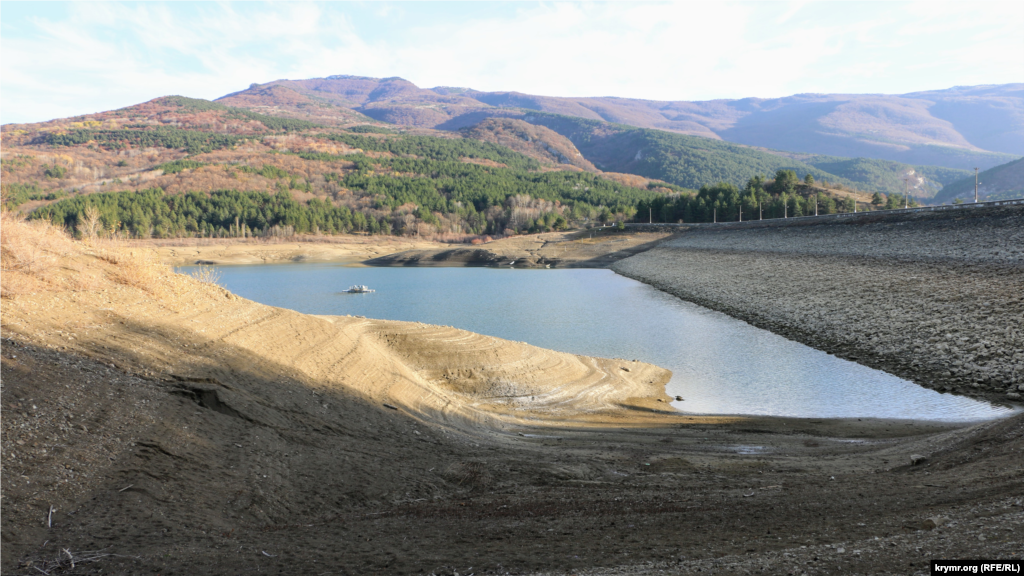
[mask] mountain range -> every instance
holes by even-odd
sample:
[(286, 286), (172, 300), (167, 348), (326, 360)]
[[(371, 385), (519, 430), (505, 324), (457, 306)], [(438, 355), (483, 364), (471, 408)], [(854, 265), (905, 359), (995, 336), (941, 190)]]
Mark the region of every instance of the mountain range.
[(661, 101), (608, 97), (583, 98), (542, 96), (511, 92), (484, 92), (468, 88), (438, 87), (425, 89), (401, 78), (374, 78), (338, 75), (315, 79), (282, 80), (256, 85), (217, 100), (225, 104), (244, 107), (265, 106), (299, 109), (327, 104), (391, 124), (450, 130), (472, 126), (489, 117), (526, 118), (536, 112), (670, 132), (762, 148), (843, 157), (859, 157), (960, 169), (989, 168), (1024, 156), (1024, 84), (959, 87), (897, 95), (801, 94), (781, 98), (698, 101)]
[[(872, 209), (872, 193), (888, 194), (887, 205), (905, 191), (924, 203), (973, 198), (974, 167), (982, 169), (980, 195), (992, 199), (1021, 196), (1022, 85), (982, 86), (897, 96), (803, 95), (771, 100), (752, 99), (708, 102), (658, 102), (617, 98), (562, 98), (448, 88), (421, 89), (406, 80), (336, 76), (319, 79), (278, 81), (251, 87), (213, 101), (170, 96), (116, 110), (44, 122), (1, 126), (3, 206), (76, 228), (87, 209), (97, 208), (106, 230), (138, 236), (276, 234), (289, 227), (296, 231), (469, 234), (516, 233), (632, 218), (640, 208), (672, 201), (678, 214), (660, 214), (665, 221), (710, 221), (717, 211), (762, 209), (762, 202), (794, 202), (794, 211), (824, 194), (824, 210)], [(780, 171), (792, 171), (784, 180), (797, 188), (770, 184)], [(835, 155), (842, 151), (864, 153), (857, 156)]]

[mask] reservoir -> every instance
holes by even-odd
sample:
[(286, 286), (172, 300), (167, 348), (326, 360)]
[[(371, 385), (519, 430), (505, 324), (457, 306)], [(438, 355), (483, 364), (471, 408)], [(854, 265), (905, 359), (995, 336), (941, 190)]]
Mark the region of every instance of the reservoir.
[[(672, 370), (674, 376), (666, 388), (669, 395), (685, 398), (672, 404), (679, 411), (700, 414), (737, 414), (805, 417), (863, 417), (966, 421), (1010, 416), (1011, 409), (948, 394), (938, 393), (892, 375), (847, 361), (680, 299), (605, 269), (522, 270), (487, 268), (374, 268), (326, 264), (290, 264), (218, 267), (223, 285), (238, 295), (265, 304), (317, 315), (352, 315), (444, 325), (575, 354), (640, 360)], [(349, 294), (342, 291), (355, 284), (368, 285), (374, 293)]]

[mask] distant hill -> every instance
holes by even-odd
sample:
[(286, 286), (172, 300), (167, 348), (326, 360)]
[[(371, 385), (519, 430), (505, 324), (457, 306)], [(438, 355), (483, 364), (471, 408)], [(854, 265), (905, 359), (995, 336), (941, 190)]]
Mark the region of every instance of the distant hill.
[[(913, 196), (925, 200), (932, 198), (944, 185), (968, 175), (968, 171), (931, 166), (909, 165), (893, 161), (801, 154), (753, 148), (723, 141), (663, 131), (639, 128), (568, 116), (534, 112), (521, 115), (522, 122), (544, 127), (564, 137), (588, 160), (597, 168), (606, 172), (628, 173), (665, 181), (685, 188), (696, 189), (704, 185), (724, 181), (740, 187), (753, 175), (770, 175), (781, 169), (793, 170), (802, 178), (809, 173), (817, 180), (859, 189), (867, 192), (902, 193), (907, 185), (903, 178), (909, 177), (909, 190)], [(518, 123), (518, 120), (502, 119), (484, 122)], [(477, 134), (478, 129), (462, 129), (468, 135)]]
[[(989, 169), (979, 173), (977, 179), (979, 183), (978, 190), (979, 198), (983, 201), (988, 201), (1024, 198), (1024, 158)], [(970, 202), (974, 200), (975, 186), (975, 176), (972, 172), (968, 177), (956, 181), (944, 187), (934, 200), (937, 203), (947, 203), (957, 199)]]
[(570, 140), (554, 131), (543, 126), (531, 124), (522, 120), (507, 118), (489, 118), (476, 125), (462, 130), (461, 134), (465, 137), (501, 145), (535, 158), (555, 164), (572, 166), (590, 172), (597, 172), (595, 166), (583, 156)]
[(818, 169), (854, 182), (861, 190), (884, 193), (909, 191), (912, 196), (924, 200), (932, 199), (944, 186), (972, 174), (967, 170), (956, 169), (933, 166), (909, 165), (893, 161), (865, 158), (848, 158), (820, 155), (786, 154)]
[(642, 177), (602, 173), (584, 160), (569, 141), (550, 130), (515, 120), (478, 125), (476, 138), (454, 132), (381, 125), (352, 110), (281, 87), (254, 89), (234, 100), (244, 107), (172, 95), (126, 108), (39, 123), (2, 125), (0, 173), (3, 208), (51, 221), (86, 236), (100, 231), (139, 238), (285, 236), (295, 233), (327, 234), (356, 233), (434, 236), (461, 241), (475, 235), (547, 231), (628, 219), (640, 202), (679, 191)]
[(716, 139), (525, 109), (470, 109), (465, 90), (450, 88), (432, 90), (432, 103), (406, 107), (410, 114), (421, 108), (438, 113), (461, 106), (460, 127), (449, 121), (445, 130), (381, 123), (367, 116), (373, 107), (347, 108), (374, 95), (395, 99), (422, 91), (399, 78), (384, 82), (370, 82), (352, 93), (323, 95), (278, 85), (255, 86), (217, 102), (174, 96), (164, 97), (126, 108), (39, 123), (2, 126), (0, 173), (3, 207), (55, 222), (86, 236), (101, 231), (134, 237), (237, 237), (351, 233), (425, 235), (464, 241), (474, 236), (534, 232), (629, 220), (646, 206), (649, 218), (705, 222), (737, 210), (773, 216), (810, 213), (812, 204), (825, 213), (870, 209), (870, 196), (850, 188), (892, 190), (893, 173), (915, 173), (942, 180), (956, 171), (932, 167), (912, 167), (898, 163), (764, 150)]
[[(465, 88), (439, 87), (425, 90), (402, 78), (381, 79), (341, 75), (317, 79), (276, 81), (231, 94), (219, 101), (244, 107), (259, 99), (257, 95), (272, 87), (286, 88), (315, 101), (353, 110), (381, 121), (410, 126), (452, 130), (477, 124), (485, 117), (506, 115), (511, 111), (536, 111), (717, 139), (757, 147), (847, 157), (860, 157), (960, 169), (995, 166), (1024, 155), (1024, 84), (964, 87), (900, 95), (801, 94), (782, 98), (703, 101), (655, 101), (612, 97), (570, 98), (531, 95), (514, 92), (483, 92)], [(264, 105), (280, 105), (278, 100), (266, 99)]]

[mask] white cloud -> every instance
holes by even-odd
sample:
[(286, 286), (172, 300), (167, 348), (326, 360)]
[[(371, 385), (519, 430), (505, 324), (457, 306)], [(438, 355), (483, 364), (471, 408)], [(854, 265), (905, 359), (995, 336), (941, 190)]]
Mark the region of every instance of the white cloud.
[[(170, 93), (213, 99), (256, 82), (344, 74), (405, 77), (422, 86), (448, 85), (564, 96), (616, 96), (680, 100), (779, 96), (803, 92), (905, 92), (963, 84), (1024, 82), (1024, 8), (1009, 3), (772, 3), (677, 2), (673, 3), (556, 3), (497, 5), (491, 14), (465, 15), (463, 4), (285, 4), (211, 3), (71, 4), (65, 16), (42, 15), (3, 23), (0, 97), (2, 122), (33, 121), (121, 107)], [(437, 18), (416, 19), (417, 9), (440, 12)]]

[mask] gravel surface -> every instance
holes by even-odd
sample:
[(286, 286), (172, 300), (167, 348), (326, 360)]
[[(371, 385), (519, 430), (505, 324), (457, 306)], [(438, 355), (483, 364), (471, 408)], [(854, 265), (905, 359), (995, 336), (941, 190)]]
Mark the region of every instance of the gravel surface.
[(1006, 207), (953, 214), (933, 213), (823, 224), (762, 227), (731, 227), (691, 229), (654, 249), (613, 264), (614, 271), (652, 285), (681, 298), (720, 311), (814, 347), (914, 381), (929, 388), (1017, 404), (1024, 393), (1024, 207)]

